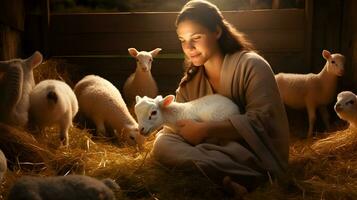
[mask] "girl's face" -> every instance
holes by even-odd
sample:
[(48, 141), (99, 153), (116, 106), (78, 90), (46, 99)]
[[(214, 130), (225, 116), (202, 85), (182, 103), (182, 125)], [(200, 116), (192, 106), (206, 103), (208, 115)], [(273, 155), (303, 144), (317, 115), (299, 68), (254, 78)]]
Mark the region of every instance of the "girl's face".
[(178, 24), (177, 29), (177, 34), (179, 39), (181, 43), (182, 48), (185, 54), (193, 64), (193, 65), (198, 66), (204, 65), (212, 56), (219, 52), (219, 48), (217, 40), (218, 40), (221, 34), (220, 30), (213, 32), (198, 23), (191, 20), (184, 20)]

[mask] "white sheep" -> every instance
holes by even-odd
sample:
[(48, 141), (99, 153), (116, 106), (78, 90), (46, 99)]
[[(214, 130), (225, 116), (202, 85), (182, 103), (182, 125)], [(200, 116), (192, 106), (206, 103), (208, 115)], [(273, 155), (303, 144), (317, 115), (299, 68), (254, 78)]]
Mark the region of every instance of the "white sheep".
[(68, 146), (69, 140), (68, 132), (69, 128), (73, 126), (72, 121), (74, 117), (78, 111), (78, 102), (76, 97), (74, 93), (70, 87), (65, 82), (57, 80), (44, 80), (35, 86), (30, 95), (30, 113), (31, 121), (33, 120), (34, 124), (42, 128), (53, 125), (59, 125), (60, 129), (60, 139), (63, 145)]
[(124, 98), (130, 109), (132, 109), (135, 99), (135, 95), (143, 96), (147, 96), (153, 98), (157, 96), (158, 92), (158, 88), (156, 82), (152, 76), (151, 72), (151, 68), (153, 59), (161, 50), (159, 47), (149, 52), (143, 51), (138, 52), (135, 48), (129, 48), (128, 51), (130, 55), (136, 59), (137, 64), (135, 73), (133, 73), (129, 76), (124, 85), (123, 90)]
[(14, 59), (7, 61), (0, 61), (0, 70), (3, 74), (0, 83), (0, 120), (6, 123), (23, 127), (27, 124), (28, 120), (29, 98), (30, 93), (33, 88), (35, 84), (33, 73), (33, 69), (42, 63), (43, 58), (40, 52), (36, 51), (32, 56), (26, 59)]
[(337, 97), (337, 101), (335, 104), (334, 108), (338, 116), (342, 119), (346, 121), (355, 129), (357, 128), (357, 96), (353, 93), (349, 91), (344, 91), (340, 93), (339, 93)]
[(307, 136), (312, 137), (313, 129), (316, 117), (316, 109), (319, 108), (326, 128), (329, 128), (329, 117), (325, 106), (332, 102), (336, 93), (337, 81), (337, 76), (343, 76), (345, 59), (343, 55), (339, 54), (331, 54), (328, 50), (323, 50), (322, 55), (326, 62), (325, 66), (320, 73), (316, 74), (311, 73), (309, 74), (296, 74), (280, 73), (275, 76), (277, 84), (278, 85), (281, 97), (285, 105), (295, 109), (307, 108), (309, 123), (308, 133)]
[(7, 160), (3, 152), (2, 151), (1, 149), (0, 151), (0, 182), (1, 182), (7, 170)]
[(228, 98), (218, 94), (212, 94), (214, 95), (209, 95), (196, 99), (192, 101), (183, 103), (175, 102), (175, 95), (169, 95), (163, 98), (162, 96), (158, 96), (154, 99), (144, 96), (142, 99), (139, 95), (136, 98), (135, 112), (138, 120), (140, 133), (145, 136), (165, 125), (170, 128), (173, 132), (177, 132), (176, 121), (184, 119), (190, 119), (198, 121), (222, 121), (227, 119), (232, 115), (240, 113), (239, 108), (235, 103)]
[(24, 176), (18, 179), (11, 188), (8, 196), (8, 200), (45, 200), (49, 199), (54, 200), (77, 200), (81, 199), (92, 200), (114, 200), (115, 196), (113, 191), (119, 190), (120, 188), (118, 184), (113, 180), (109, 179), (105, 179), (101, 181), (94, 178), (88, 176), (78, 175), (67, 175), (69, 176), (45, 177), (38, 177)]
[(144, 141), (144, 137), (139, 134), (137, 122), (135, 120), (131, 115), (118, 89), (111, 83), (105, 79), (95, 75), (88, 75), (78, 82), (75, 87), (74, 91), (78, 99), (80, 111), (92, 120), (96, 126), (98, 135), (104, 135), (106, 131), (105, 129), (105, 125), (109, 126), (114, 129), (117, 134), (118, 139), (120, 139), (123, 132), (129, 145), (135, 145), (137, 144), (140, 149)]

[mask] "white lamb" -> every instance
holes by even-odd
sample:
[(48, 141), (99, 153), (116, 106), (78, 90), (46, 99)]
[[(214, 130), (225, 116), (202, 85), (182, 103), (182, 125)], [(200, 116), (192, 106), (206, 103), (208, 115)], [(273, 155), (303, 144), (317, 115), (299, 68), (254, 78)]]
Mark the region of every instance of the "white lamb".
[(228, 98), (218, 94), (204, 96), (192, 101), (183, 103), (175, 102), (175, 96), (169, 95), (163, 98), (159, 95), (154, 99), (145, 96), (142, 98), (138, 96), (136, 98), (135, 112), (138, 120), (140, 133), (145, 136), (147, 136), (152, 132), (158, 129), (164, 125), (168, 126), (172, 131), (177, 132), (176, 121), (184, 119), (190, 119), (198, 121), (222, 121), (227, 119), (232, 115), (240, 113), (239, 108), (235, 103)]
[(144, 137), (139, 134), (137, 122), (135, 120), (130, 114), (122, 97), (118, 89), (110, 82), (96, 75), (88, 75), (78, 82), (75, 87), (74, 91), (78, 99), (80, 110), (83, 113), (95, 123), (98, 135), (104, 135), (106, 131), (105, 129), (105, 125), (109, 126), (114, 129), (117, 134), (118, 139), (120, 139), (123, 132), (129, 145), (137, 145), (141, 147), (144, 141)]
[(0, 184), (7, 170), (7, 160), (3, 152), (2, 151), (1, 149), (0, 152)]
[(337, 101), (334, 107), (335, 110), (338, 116), (342, 119), (346, 121), (355, 129), (357, 128), (357, 96), (353, 93), (349, 91), (344, 91), (340, 93), (339, 93), (337, 97)]
[(147, 96), (153, 98), (157, 96), (158, 92), (158, 88), (156, 82), (152, 76), (151, 72), (151, 68), (153, 59), (161, 50), (159, 47), (149, 52), (143, 51), (138, 52), (135, 48), (129, 48), (128, 50), (130, 55), (136, 59), (137, 64), (135, 73), (133, 73), (129, 76), (124, 85), (123, 90), (125, 100), (131, 110), (135, 100), (135, 95), (143, 96)]
[(68, 133), (69, 128), (73, 126), (72, 121), (74, 117), (78, 111), (78, 102), (76, 97), (74, 93), (70, 87), (64, 82), (57, 80), (44, 80), (35, 86), (30, 95), (30, 116), (33, 121), (35, 125), (37, 125), (42, 128), (53, 125), (59, 125), (60, 129), (60, 139), (63, 145), (68, 146), (69, 142), (69, 138)]
[(0, 61), (0, 71), (3, 75), (0, 81), (0, 120), (6, 123), (23, 127), (27, 124), (28, 120), (29, 98), (30, 93), (35, 85), (33, 73), (34, 68), (41, 64), (43, 58), (40, 52), (36, 51), (32, 56), (26, 59), (14, 59), (7, 61)]
[(342, 76), (344, 72), (344, 67), (345, 59), (343, 55), (339, 54), (331, 54), (328, 50), (323, 50), (322, 55), (326, 62), (325, 66), (319, 74), (294, 74), (280, 73), (275, 76), (283, 102), (288, 106), (295, 109), (307, 108), (309, 123), (308, 133), (307, 136), (310, 137), (312, 136), (316, 115), (316, 109), (319, 108), (325, 125), (328, 130), (329, 126), (329, 118), (326, 106), (333, 101), (336, 93), (337, 81), (338, 76)]
[(49, 200), (47, 199), (56, 200), (77, 200), (81, 199), (92, 200), (114, 200), (115, 196), (113, 190), (115, 191), (120, 189), (119, 185), (113, 180), (108, 178), (101, 181), (94, 178), (88, 176), (78, 175), (67, 175), (69, 176), (46, 177), (38, 177), (24, 176), (18, 179), (11, 188), (8, 196), (8, 200)]

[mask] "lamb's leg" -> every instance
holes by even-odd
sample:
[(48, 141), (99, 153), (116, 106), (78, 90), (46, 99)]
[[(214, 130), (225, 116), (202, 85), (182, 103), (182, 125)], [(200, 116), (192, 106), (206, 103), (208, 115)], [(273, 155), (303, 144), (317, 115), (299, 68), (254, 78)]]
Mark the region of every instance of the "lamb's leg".
[(323, 122), (327, 131), (328, 130), (330, 129), (329, 118), (329, 114), (326, 106), (321, 106), (320, 108), (319, 106), (319, 111), (321, 115)]
[(97, 131), (96, 129), (97, 136), (105, 136), (106, 132), (104, 121), (100, 119), (95, 118), (94, 120), (93, 118), (94, 124), (95, 122), (96, 127)]
[(67, 113), (62, 119), (60, 123), (60, 138), (62, 145), (68, 147), (69, 143), (69, 139), (68, 132), (69, 129), (72, 124), (72, 120), (71, 115)]
[(309, 126), (307, 136), (308, 138), (312, 137), (313, 133), (314, 125), (316, 118), (316, 110), (315, 106), (311, 105), (307, 105), (307, 109), (309, 122)]

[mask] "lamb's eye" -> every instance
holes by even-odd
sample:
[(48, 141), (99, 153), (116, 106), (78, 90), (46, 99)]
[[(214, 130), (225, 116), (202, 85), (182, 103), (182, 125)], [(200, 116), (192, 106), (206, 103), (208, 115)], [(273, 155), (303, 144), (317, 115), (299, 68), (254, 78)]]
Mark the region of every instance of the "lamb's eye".
[(139, 62), (139, 59), (136, 58), (136, 62)]
[(335, 64), (335, 61), (333, 60), (330, 62), (333, 64)]
[(152, 62), (153, 60), (154, 59), (150, 59), (149, 62)]
[(348, 101), (346, 104), (348, 105), (349, 104), (353, 105), (354, 103), (354, 101), (352, 100)]

